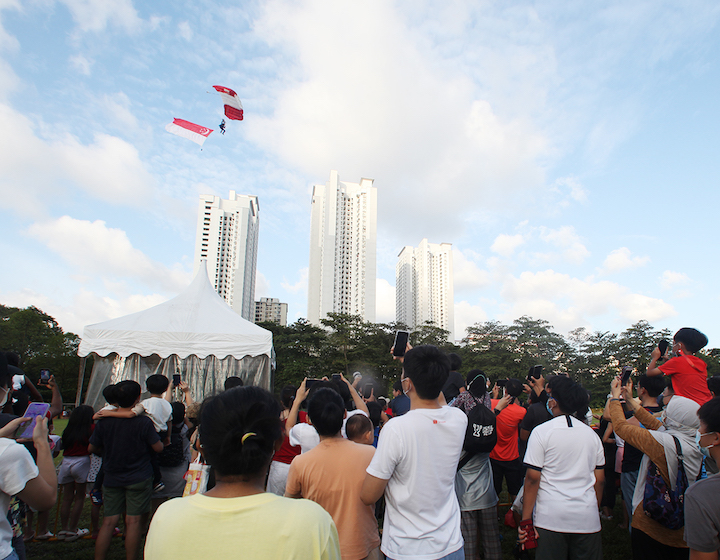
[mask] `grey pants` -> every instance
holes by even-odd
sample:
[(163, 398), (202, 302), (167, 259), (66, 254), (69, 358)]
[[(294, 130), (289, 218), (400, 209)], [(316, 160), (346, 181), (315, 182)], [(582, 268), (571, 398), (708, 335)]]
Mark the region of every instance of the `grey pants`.
[(535, 560), (602, 560), (602, 544), (601, 533), (563, 533), (537, 528), (539, 534), (537, 551), (535, 556)]

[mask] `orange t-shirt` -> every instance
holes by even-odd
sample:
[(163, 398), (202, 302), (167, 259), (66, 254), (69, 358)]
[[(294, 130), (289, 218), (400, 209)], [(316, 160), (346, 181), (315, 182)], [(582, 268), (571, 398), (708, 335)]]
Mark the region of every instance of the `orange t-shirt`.
[(381, 545), (373, 506), (365, 506), (360, 499), (360, 492), (365, 479), (366, 469), (370, 463), (375, 451), (374, 446), (358, 444), (341, 437), (324, 439), (311, 450), (294, 458), (290, 466), (286, 487), (286, 496), (307, 498), (319, 504), (332, 516), (338, 531), (342, 560), (359, 560), (365, 558), (374, 549)]
[[(518, 441), (518, 428), (526, 413), (526, 409), (518, 404), (513, 403), (504, 408), (496, 417), (497, 443), (490, 454), (490, 458), (501, 461), (510, 461), (519, 458)], [(499, 400), (499, 399), (492, 399), (491, 404), (493, 411)]]

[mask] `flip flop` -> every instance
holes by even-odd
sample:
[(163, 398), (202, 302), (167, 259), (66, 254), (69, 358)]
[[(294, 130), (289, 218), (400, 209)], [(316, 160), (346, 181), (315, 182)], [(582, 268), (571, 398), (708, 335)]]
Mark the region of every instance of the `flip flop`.
[(41, 535), (36, 535), (35, 539), (40, 541), (49, 540), (49, 539), (54, 537), (55, 536), (52, 532), (48, 531), (47, 532)]
[(56, 538), (58, 541), (62, 541), (66, 539), (67, 537), (72, 535), (74, 534), (72, 531), (62, 530), (57, 533)]

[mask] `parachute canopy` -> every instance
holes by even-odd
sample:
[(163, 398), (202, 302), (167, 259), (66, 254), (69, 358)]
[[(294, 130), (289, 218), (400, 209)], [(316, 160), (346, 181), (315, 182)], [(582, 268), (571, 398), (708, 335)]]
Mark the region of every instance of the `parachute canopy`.
[(243, 107), (235, 91), (226, 87), (216, 85), (212, 87), (220, 94), (224, 104), (224, 112), (227, 118), (234, 120), (243, 120)]
[(172, 123), (165, 126), (166, 130), (171, 133), (190, 140), (202, 146), (206, 139), (214, 130), (190, 122), (185, 120), (175, 118)]

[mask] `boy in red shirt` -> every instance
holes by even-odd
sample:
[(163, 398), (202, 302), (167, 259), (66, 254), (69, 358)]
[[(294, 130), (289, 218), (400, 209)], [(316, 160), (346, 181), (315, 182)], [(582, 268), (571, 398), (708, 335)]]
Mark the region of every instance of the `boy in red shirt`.
[(693, 328), (682, 328), (674, 335), (672, 350), (675, 355), (660, 366), (656, 366), (657, 361), (662, 358), (660, 349), (656, 347), (652, 352), (646, 375), (652, 376), (665, 375), (671, 376), (674, 393), (692, 400), (702, 405), (711, 399), (711, 395), (707, 385), (707, 364), (694, 354), (707, 345), (708, 339), (704, 334)]
[(518, 430), (527, 410), (516, 402), (523, 390), (522, 383), (516, 379), (508, 379), (505, 386), (505, 395), (500, 399), (492, 399), (491, 405), (496, 415), (497, 425), (497, 443), (490, 454), (495, 489), (497, 494), (500, 495), (503, 478), (506, 480), (511, 504), (513, 502), (523, 483), (522, 459), (519, 455), (518, 440)]

